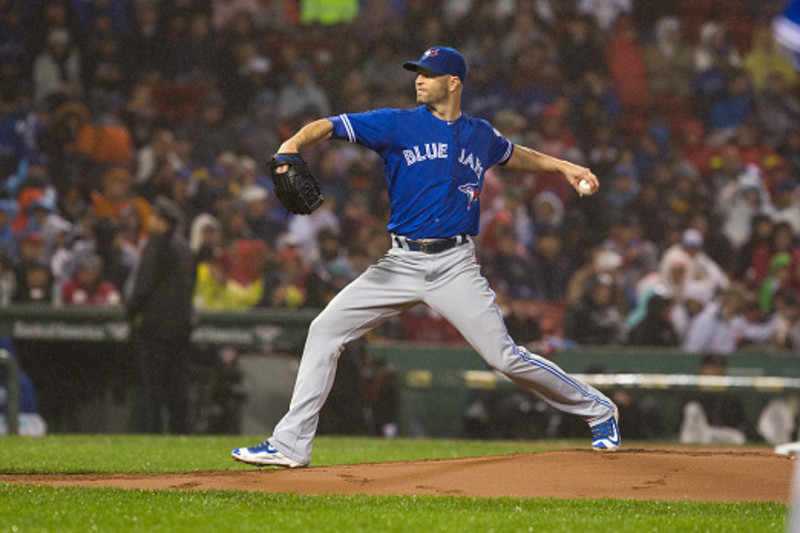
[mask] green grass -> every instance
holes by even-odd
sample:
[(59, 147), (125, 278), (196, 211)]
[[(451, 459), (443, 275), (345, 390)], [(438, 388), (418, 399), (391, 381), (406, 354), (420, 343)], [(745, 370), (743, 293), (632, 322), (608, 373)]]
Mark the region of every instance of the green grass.
[[(157, 437), (137, 435), (51, 435), (39, 438), (5, 437), (0, 438), (0, 473), (63, 473), (102, 472), (109, 473), (166, 472), (217, 469), (253, 469), (231, 459), (230, 452), (234, 448), (258, 443), (264, 436)], [(448, 458), (504, 454), (553, 448), (559, 444), (551, 441), (544, 446), (527, 441), (487, 441), (396, 439), (391, 440), (348, 437), (318, 437), (315, 442), (312, 466), (436, 458)], [(574, 448), (586, 444), (574, 442), (560, 447)]]
[(702, 531), (717, 532), (757, 532), (784, 531), (784, 506), (776, 504), (714, 504), (626, 501), (618, 500), (502, 499), (420, 497), (312, 496), (221, 491), (153, 492), (116, 489), (73, 489), (0, 485), (0, 526), (1, 530), (36, 531), (96, 530), (101, 531), (370, 531), (551, 531), (676, 532)]
[[(494, 499), (486, 498), (302, 495), (256, 493), (239, 491), (142, 491), (117, 489), (59, 488), (0, 484), (0, 531), (369, 531), (505, 531), (678, 532), (784, 532), (787, 506), (775, 503), (731, 503), (655, 502), (627, 500)], [(228, 454), (231, 448), (257, 442), (259, 438), (217, 437), (82, 436), (72, 435), (38, 438), (0, 437), (0, 473), (149, 472), (251, 468), (231, 461)], [(579, 447), (582, 443), (482, 442), (447, 440), (393, 440), (321, 437), (316, 440), (314, 465), (499, 454), (540, 449)]]

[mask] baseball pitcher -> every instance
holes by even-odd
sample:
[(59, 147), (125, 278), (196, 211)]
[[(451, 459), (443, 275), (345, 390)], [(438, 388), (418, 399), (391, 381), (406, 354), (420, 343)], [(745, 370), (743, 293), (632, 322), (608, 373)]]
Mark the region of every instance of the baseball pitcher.
[(461, 96), (468, 69), (462, 55), (450, 47), (436, 46), (427, 50), (418, 61), (407, 62), (402, 67), (416, 73), (416, 99), (420, 106), (412, 110), (384, 109), (325, 118), (308, 124), (283, 143), (271, 163), (275, 180), (285, 180), (283, 173), (294, 172), (296, 185), (283, 183), (279, 197), (293, 212), (309, 212), (320, 200), (298, 153), (329, 139), (343, 139), (381, 154), (392, 208), (388, 228), (393, 246), (385, 256), (342, 290), (316, 318), (310, 326), (289, 410), (276, 426), (272, 436), (260, 444), (233, 450), (233, 459), (255, 465), (271, 465), (295, 468), (309, 465), (319, 414), (331, 389), (338, 359), (344, 345), (407, 309), (423, 302), (451, 322), (492, 368), (560, 410), (581, 417), (590, 426), (593, 437), (591, 445), (595, 450), (614, 451), (620, 444), (616, 405), (601, 392), (568, 374), (552, 362), (517, 345), (507, 332), (493, 293), (476, 260), (473, 238), (479, 231), (480, 196), (486, 170), (496, 164), (527, 172), (559, 172), (581, 195), (595, 193), (600, 183), (591, 170), (510, 142), (484, 120), (469, 117), (461, 111)]

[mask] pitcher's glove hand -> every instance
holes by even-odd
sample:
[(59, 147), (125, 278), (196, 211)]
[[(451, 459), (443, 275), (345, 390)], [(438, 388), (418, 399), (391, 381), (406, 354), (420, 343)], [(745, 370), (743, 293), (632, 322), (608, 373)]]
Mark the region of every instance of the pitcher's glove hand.
[[(269, 160), (268, 167), (275, 186), (275, 193), (279, 200), (288, 211), (297, 214), (310, 214), (321, 205), (324, 197), (317, 181), (310, 172), (306, 163), (298, 153), (277, 153)], [(278, 168), (285, 165), (289, 168), (284, 172), (277, 172)]]

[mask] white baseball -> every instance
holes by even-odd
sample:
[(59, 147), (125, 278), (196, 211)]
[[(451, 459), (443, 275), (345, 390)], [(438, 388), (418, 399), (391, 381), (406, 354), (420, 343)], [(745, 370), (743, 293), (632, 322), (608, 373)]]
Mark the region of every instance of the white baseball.
[(580, 193), (584, 195), (589, 195), (593, 194), (592, 186), (590, 182), (584, 179), (580, 180), (578, 188)]

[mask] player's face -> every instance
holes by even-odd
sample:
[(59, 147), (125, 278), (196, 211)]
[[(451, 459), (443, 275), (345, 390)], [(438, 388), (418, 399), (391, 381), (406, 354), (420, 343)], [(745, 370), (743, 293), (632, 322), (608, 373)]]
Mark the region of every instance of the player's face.
[(449, 97), (448, 84), (450, 76), (437, 74), (424, 70), (419, 70), (415, 81), (416, 97), (417, 102), (421, 104), (435, 104), (444, 101)]

